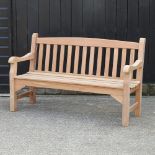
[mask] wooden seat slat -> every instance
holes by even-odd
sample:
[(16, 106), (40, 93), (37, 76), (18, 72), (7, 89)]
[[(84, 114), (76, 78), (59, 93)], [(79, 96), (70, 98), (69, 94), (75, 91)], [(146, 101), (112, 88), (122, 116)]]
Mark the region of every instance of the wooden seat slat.
[[(110, 81), (112, 83), (116, 83), (120, 82), (123, 83), (123, 80), (119, 79), (113, 79), (102, 77), (98, 77), (94, 76), (94, 77), (87, 75), (83, 75), (85, 76), (78, 74), (80, 75), (75, 75), (71, 73), (65, 74), (67, 73), (58, 73), (42, 72), (29, 72), (26, 74), (23, 75), (25, 76), (29, 76), (33, 75), (31, 76), (36, 75), (41, 76), (45, 76), (52, 77), (50, 76), (55, 77), (60, 77), (71, 78), (90, 80), (90, 79), (94, 81), (99, 81), (103, 82), (108, 81), (106, 82)], [(132, 81), (132, 83), (137, 83), (140, 81)]]
[[(64, 73), (63, 76), (58, 74), (54, 74), (56, 75), (54, 77), (53, 74), (49, 75), (45, 75), (43, 72), (42, 74), (38, 75), (40, 74), (29, 74), (17, 76), (16, 79), (32, 80), (43, 81), (49, 81), (65, 83), (72, 84), (87, 85), (91, 85), (101, 87), (119, 88), (122, 89), (123, 87), (123, 81), (121, 80), (116, 80), (114, 81), (111, 79), (112, 80), (108, 79), (109, 80), (105, 79), (99, 80), (92, 79), (87, 77), (86, 79), (84, 75), (82, 78), (78, 78), (73, 76), (72, 77), (70, 76), (66, 76)], [(134, 81), (130, 83), (130, 88), (132, 88), (136, 87), (139, 83), (139, 82)]]

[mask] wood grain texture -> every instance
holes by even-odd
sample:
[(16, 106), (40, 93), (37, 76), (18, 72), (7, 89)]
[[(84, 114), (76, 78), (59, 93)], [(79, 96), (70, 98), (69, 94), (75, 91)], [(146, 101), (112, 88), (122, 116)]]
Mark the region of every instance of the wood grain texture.
[(67, 60), (67, 64), (66, 71), (68, 73), (70, 73), (71, 67), (71, 62), (72, 50), (72, 46), (68, 46)]
[[(101, 43), (101, 39), (82, 39), (83, 43), (78, 39), (73, 38), (73, 43), (71, 38), (65, 40), (61, 38), (55, 40), (46, 37), (44, 38), (37, 39), (40, 45), (39, 47), (38, 70), (35, 71), (33, 67), (29, 70), (29, 72), (21, 75), (17, 75), (17, 63), (23, 61), (29, 60), (31, 62), (36, 58), (34, 53), (37, 43), (33, 40), (32, 52), (22, 57), (12, 57), (8, 60), (11, 65), (10, 72), (10, 111), (15, 111), (17, 107), (16, 102), (17, 102), (17, 98), (21, 98), (25, 96), (29, 96), (31, 101), (35, 102), (35, 88), (51, 88), (69, 90), (76, 91), (97, 93), (104, 94), (109, 94), (115, 99), (122, 104), (122, 126), (127, 127), (129, 123), (130, 112), (134, 112), (136, 116), (140, 116), (141, 114), (142, 83), (143, 69), (144, 60), (145, 44), (145, 39), (141, 38), (138, 47), (138, 60), (135, 61), (135, 50), (137, 47), (137, 43), (126, 42), (116, 41), (109, 42), (109, 40), (103, 41), (101, 45), (98, 48), (93, 45), (97, 45)], [(120, 45), (122, 50), (121, 69), (121, 76), (117, 78), (118, 61), (119, 49)], [(101, 72), (103, 49), (102, 45), (104, 45), (107, 44), (104, 48), (106, 47), (105, 64), (104, 72), (104, 76), (101, 75)], [(52, 71), (49, 71), (50, 58), (50, 54), (51, 40), (55, 43), (53, 47)], [(16, 92), (25, 86), (29, 86), (29, 92), (24, 94), (17, 97)], [(109, 72), (110, 68), (109, 66), (111, 57), (111, 48), (114, 49), (113, 61), (112, 76), (109, 76)], [(74, 69), (72, 74), (71, 70), (71, 62), (73, 47), (74, 44), (76, 44), (75, 50), (74, 65)], [(63, 72), (65, 46), (68, 46), (67, 56), (66, 73)], [(97, 71), (95, 75), (93, 73), (95, 58), (96, 47), (98, 49), (97, 64)], [(58, 45), (61, 45), (60, 52), (59, 71), (56, 72), (57, 60), (58, 51), (59, 51)], [(135, 91), (136, 95), (135, 103), (130, 106), (130, 93), (134, 93)], [(79, 54), (81, 46), (82, 48), (81, 73), (78, 73), (79, 60), (80, 54)], [(130, 60), (129, 65), (126, 65), (127, 50), (130, 44), (131, 48), (130, 49)], [(131, 78), (134, 70), (138, 70), (138, 74), (136, 80)], [(87, 52), (90, 46), (89, 64), (87, 64), (87, 58), (88, 56)], [(45, 59), (43, 55), (43, 47), (46, 46)], [(89, 68), (88, 74), (86, 74), (86, 66), (89, 65)], [(45, 60), (45, 70), (42, 69), (42, 65)]]
[(92, 75), (93, 74), (94, 60), (95, 48), (93, 47), (91, 47), (90, 53), (89, 66), (89, 74)]
[(81, 46), (90, 46), (99, 47), (116, 48), (127, 48), (132, 49), (130, 48), (137, 49), (139, 48), (139, 44), (135, 42), (130, 42), (114, 40), (103, 39), (91, 38), (84, 38), (76, 37), (78, 38), (70, 37), (51, 37), (47, 38), (49, 37), (46, 37), (42, 38), (37, 38), (37, 43), (50, 44), (66, 45)]
[(101, 75), (101, 71), (102, 59), (102, 49), (103, 48), (99, 47), (98, 52), (97, 65), (97, 70), (96, 75), (99, 77)]
[(126, 63), (126, 61), (127, 49), (122, 49), (122, 53), (121, 62), (121, 71), (120, 75), (121, 73), (121, 78), (123, 78), (123, 69)]
[(106, 48), (106, 54), (105, 63), (104, 76), (107, 77), (109, 76), (109, 70), (110, 56), (110, 48)]
[[(155, 60), (154, 62), (155, 52), (155, 44), (154, 46), (155, 38), (155, 23), (154, 16), (155, 4), (154, 0), (129, 0), (109, 0), (80, 0), (76, 1), (68, 0), (61, 2), (61, 0), (45, 0), (45, 2), (41, 0), (26, 0), (28, 1), (15, 0), (11, 1), (7, 0), (1, 0), (4, 1), (0, 3), (1, 8), (5, 7), (7, 9), (1, 11), (0, 15), (2, 24), (5, 28), (1, 28), (0, 33), (1, 35), (0, 44), (5, 43), (6, 46), (1, 46), (0, 51), (1, 72), (0, 79), (1, 79), (0, 86), (1, 87), (0, 91), (6, 92), (6, 86), (9, 91), (9, 81), (8, 70), (9, 68), (6, 59), (13, 54), (20, 56), (24, 55), (28, 52), (30, 52), (31, 42), (31, 36), (33, 32), (39, 32), (41, 36), (73, 36), (82, 37), (105, 38), (114, 38), (120, 40), (125, 40), (134, 41), (138, 42), (137, 38), (141, 36), (148, 38), (146, 46), (145, 61), (144, 78), (144, 82), (155, 82), (155, 73), (152, 71), (150, 66), (155, 66)], [(26, 72), (29, 64), (21, 63), (18, 72), (21, 73)], [(123, 48), (128, 49), (135, 48), (131, 46), (127, 47), (118, 44), (119, 47), (113, 47), (116, 48)], [(100, 44), (94, 42), (94, 47), (103, 47), (103, 43), (98, 46), (96, 46)], [(83, 38), (82, 44), (86, 44)], [(96, 63), (95, 65), (94, 71), (96, 71)], [(6, 18), (3, 18), (5, 12)], [(102, 65), (103, 71), (104, 69), (104, 65)], [(112, 67), (112, 62), (109, 67)], [(65, 61), (64, 66), (67, 65)], [(7, 39), (4, 37), (8, 37)], [(80, 66), (78, 69), (80, 70)], [(65, 57), (66, 60), (66, 54)], [(80, 57), (81, 60), (81, 54)]]
[(40, 44), (39, 48), (39, 52), (38, 65), (38, 70), (41, 71), (42, 70), (42, 66), (43, 56), (43, 44)]
[(63, 72), (64, 59), (64, 55), (65, 49), (64, 45), (61, 46), (60, 56), (59, 69), (60, 74), (62, 72)]
[(52, 67), (52, 71), (55, 72), (56, 71), (56, 67), (57, 53), (57, 45), (54, 45), (53, 50), (53, 56)]
[(50, 45), (47, 45), (46, 48), (46, 52), (45, 65), (45, 71), (49, 71), (49, 67), (50, 59)]
[(75, 52), (74, 65), (74, 73), (78, 74), (76, 73), (78, 73), (78, 69), (79, 59), (79, 46), (76, 46)]
[(114, 54), (113, 58), (114, 56), (113, 61), (113, 65), (112, 76), (114, 79), (117, 75), (117, 71), (118, 57), (118, 48), (115, 48), (114, 50)]
[(86, 59), (87, 51), (87, 47), (83, 47), (82, 60), (81, 70), (81, 74), (85, 74), (86, 66)]

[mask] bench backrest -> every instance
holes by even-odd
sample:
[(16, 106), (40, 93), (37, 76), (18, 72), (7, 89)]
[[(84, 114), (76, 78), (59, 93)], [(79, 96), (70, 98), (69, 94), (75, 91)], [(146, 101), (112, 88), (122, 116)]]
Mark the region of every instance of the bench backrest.
[[(32, 41), (31, 50), (36, 56), (35, 60), (32, 60), (30, 64), (30, 71), (51, 72), (70, 73), (74, 74), (78, 74), (101, 77), (100, 76), (116, 78), (123, 78), (123, 68), (125, 64), (133, 64), (135, 60), (139, 59), (143, 61), (144, 59), (145, 43), (145, 39), (141, 38), (139, 43), (123, 41), (113, 40), (91, 38), (87, 38), (59, 37), (54, 38), (52, 37), (38, 37), (38, 33), (34, 33), (32, 37)], [(138, 77), (136, 72), (132, 79), (136, 79)]]

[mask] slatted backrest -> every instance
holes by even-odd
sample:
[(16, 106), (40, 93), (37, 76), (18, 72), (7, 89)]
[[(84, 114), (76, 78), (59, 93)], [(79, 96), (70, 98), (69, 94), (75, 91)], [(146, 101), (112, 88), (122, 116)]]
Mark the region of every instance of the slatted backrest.
[(38, 47), (38, 59), (37, 64), (36, 71), (54, 72), (67, 73), (78, 74), (101, 77), (102, 76), (106, 77), (119, 78), (123, 78), (123, 69), (124, 65), (129, 64), (133, 64), (136, 59), (140, 59), (143, 60), (144, 54), (144, 48), (142, 48), (144, 40), (142, 38), (141, 43), (112, 40), (101, 39), (91, 38), (48, 38), (49, 37), (41, 38), (36, 37), (36, 47)]

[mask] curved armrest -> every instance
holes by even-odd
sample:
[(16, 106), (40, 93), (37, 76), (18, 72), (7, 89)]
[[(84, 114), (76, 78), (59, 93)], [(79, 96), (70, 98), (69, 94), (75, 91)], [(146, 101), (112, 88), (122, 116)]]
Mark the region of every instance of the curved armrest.
[(31, 53), (27, 53), (27, 54), (21, 57), (16, 57), (14, 56), (9, 58), (8, 63), (12, 63), (10, 64), (24, 61), (30, 60), (34, 58), (34, 55)]
[(143, 64), (141, 60), (136, 60), (134, 64), (130, 65), (125, 65), (123, 69), (124, 74), (125, 73), (129, 73), (133, 71), (133, 70), (137, 70), (137, 69), (142, 67)]

